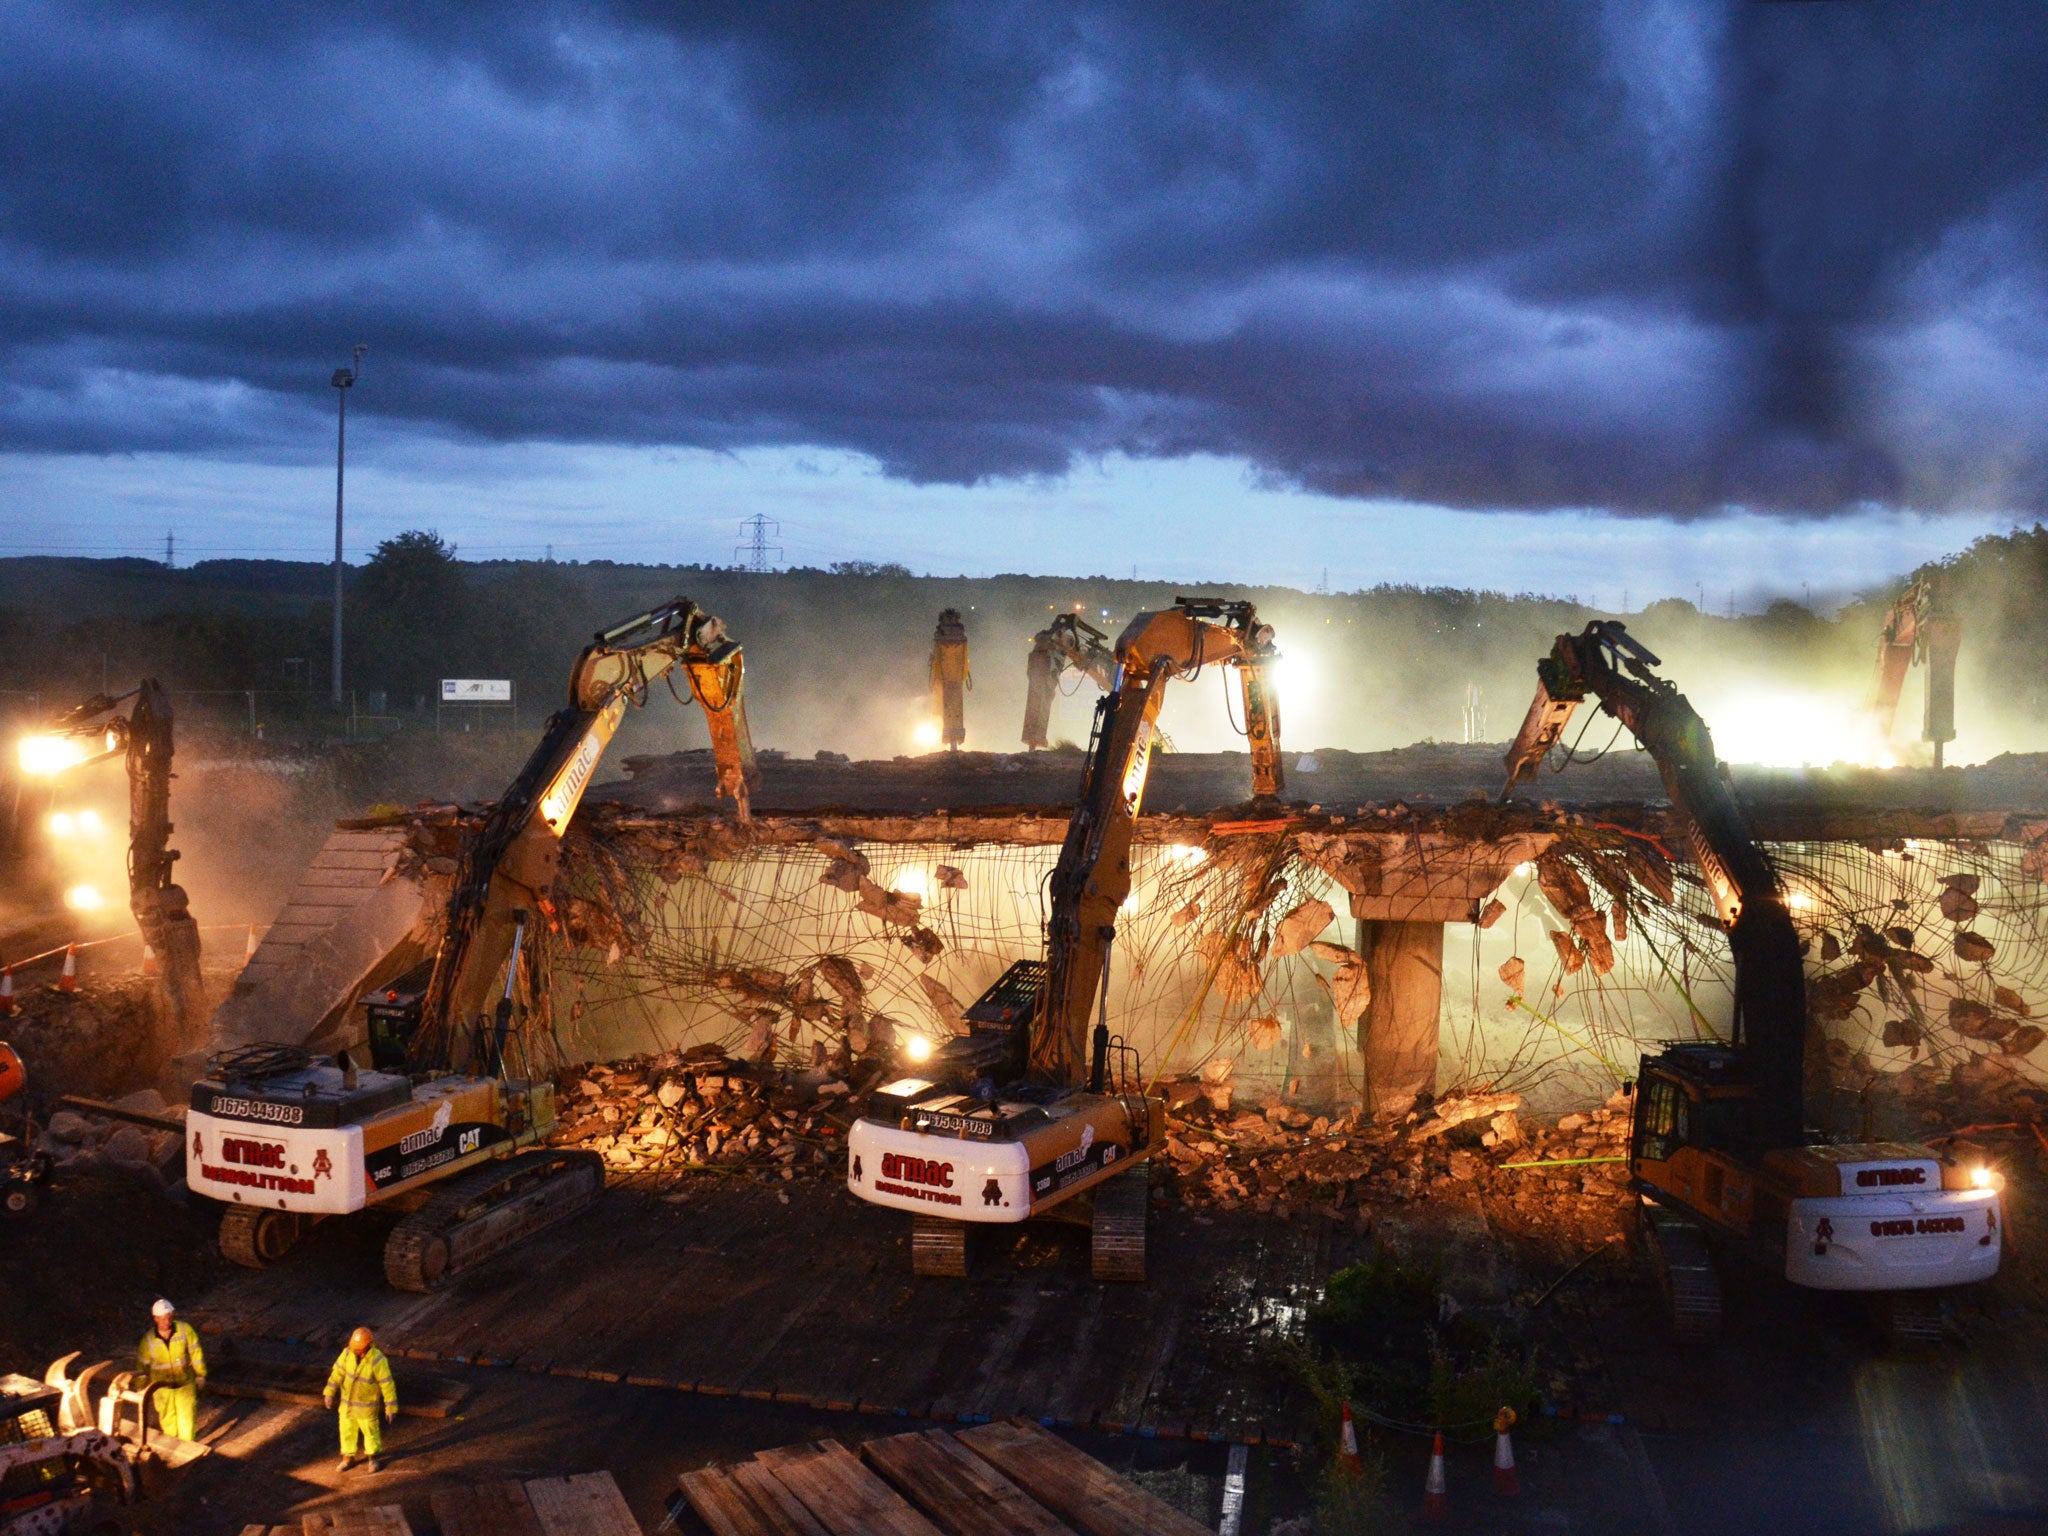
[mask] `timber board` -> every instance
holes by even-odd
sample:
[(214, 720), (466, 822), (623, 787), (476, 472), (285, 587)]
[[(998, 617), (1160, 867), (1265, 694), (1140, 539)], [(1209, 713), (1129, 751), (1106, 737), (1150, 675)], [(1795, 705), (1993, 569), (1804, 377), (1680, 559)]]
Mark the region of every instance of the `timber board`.
[(643, 1536), (610, 1472), (601, 1471), (562, 1478), (533, 1479), (523, 1485), (544, 1536)]
[(714, 1536), (787, 1536), (789, 1527), (764, 1512), (726, 1470), (709, 1467), (681, 1474), (677, 1484), (691, 1508)]
[(304, 1516), (300, 1528), (304, 1536), (413, 1536), (401, 1506), (388, 1504), (371, 1506), (353, 1506), (311, 1513)]
[(833, 1536), (793, 1493), (760, 1461), (749, 1461), (729, 1469), (730, 1476), (764, 1513), (777, 1522), (777, 1530), (789, 1536)]
[(789, 1489), (833, 1536), (944, 1536), (941, 1532), (838, 1442), (829, 1440), (807, 1445), (785, 1446), (761, 1452), (756, 1459)]
[(872, 1440), (861, 1446), (861, 1457), (950, 1536), (1074, 1536), (1073, 1532), (982, 1459), (962, 1447), (951, 1434), (939, 1429)]
[(768, 1184), (698, 1177), (680, 1206), (614, 1188), (595, 1207), (426, 1297), (391, 1291), (381, 1279), (382, 1217), (322, 1223), (300, 1253), (273, 1271), (238, 1271), (196, 1302), (189, 1314), (208, 1334), (300, 1342), (330, 1352), (358, 1323), (371, 1326), (395, 1361), (492, 1365), (677, 1389), (975, 1421), (1009, 1415), (1230, 1438), (1292, 1438), (1303, 1398), (1270, 1348), (1280, 1333), (1299, 1326), (1302, 1300), (1365, 1244), (1349, 1224), (1220, 1212), (1198, 1225), (1182, 1207), (1154, 1210), (1151, 1280), (1143, 1286), (1098, 1284), (1088, 1277), (1085, 1233), (994, 1233), (965, 1282), (910, 1274), (905, 1217), (852, 1200), (837, 1184), (805, 1180)]
[(513, 1478), (480, 1485), (437, 1489), (430, 1496), (430, 1508), (443, 1536), (546, 1536), (522, 1483)]
[(1008, 1420), (961, 1431), (956, 1438), (1036, 1500), (1086, 1536), (1210, 1536), (1206, 1527), (1111, 1471), (1100, 1462), (1036, 1425), (1022, 1420)]

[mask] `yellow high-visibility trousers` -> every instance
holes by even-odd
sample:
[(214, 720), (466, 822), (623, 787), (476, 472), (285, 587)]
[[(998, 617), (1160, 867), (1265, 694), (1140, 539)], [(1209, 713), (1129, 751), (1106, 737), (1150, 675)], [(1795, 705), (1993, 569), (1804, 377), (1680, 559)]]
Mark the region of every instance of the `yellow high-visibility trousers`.
[(362, 1455), (374, 1457), (381, 1454), (383, 1447), (382, 1431), (383, 1425), (381, 1413), (375, 1410), (363, 1411), (342, 1410), (339, 1415), (340, 1450), (343, 1456), (358, 1455), (357, 1444), (360, 1437)]
[(185, 1440), (193, 1440), (198, 1392), (196, 1384), (181, 1386), (160, 1386), (153, 1389), (152, 1396), (160, 1427), (165, 1434)]

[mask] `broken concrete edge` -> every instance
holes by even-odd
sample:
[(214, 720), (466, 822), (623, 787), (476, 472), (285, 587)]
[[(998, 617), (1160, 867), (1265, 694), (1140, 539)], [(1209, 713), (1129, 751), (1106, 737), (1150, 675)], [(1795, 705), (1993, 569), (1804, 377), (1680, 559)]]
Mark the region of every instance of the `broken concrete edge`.
[[(1688, 860), (1684, 819), (1667, 805), (1635, 801), (1564, 807), (1552, 802), (1502, 804), (1475, 799), (1452, 805), (1369, 804), (1338, 813), (1316, 804), (1222, 806), (1204, 814), (1148, 813), (1140, 817), (1135, 837), (1140, 844), (1191, 845), (1240, 836), (1284, 836), (1309, 845), (1432, 838), (1455, 844), (1499, 843), (1571, 830), (1652, 839), (1673, 859)], [(990, 807), (962, 811), (878, 812), (827, 806), (794, 813), (759, 807), (745, 824), (726, 813), (697, 807), (662, 813), (622, 802), (593, 800), (578, 808), (571, 834), (655, 838), (702, 858), (729, 858), (750, 848), (801, 845), (824, 839), (845, 843), (971, 845), (1055, 845), (1063, 841), (1072, 808), (1065, 805)], [(2030, 847), (2048, 839), (2048, 811), (2027, 809), (1965, 811), (1836, 809), (1814, 802), (1751, 806), (1752, 829), (1763, 842), (1835, 842), (1885, 848), (1910, 840), (2010, 843)], [(337, 831), (406, 830), (414, 849), (450, 851), (483, 820), (488, 807), (441, 804), (375, 817), (336, 821)]]

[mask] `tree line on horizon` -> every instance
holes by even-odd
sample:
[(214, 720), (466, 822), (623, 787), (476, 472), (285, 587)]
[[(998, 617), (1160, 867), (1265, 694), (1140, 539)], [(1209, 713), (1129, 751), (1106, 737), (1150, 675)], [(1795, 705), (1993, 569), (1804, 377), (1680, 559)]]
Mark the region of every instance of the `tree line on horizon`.
[[(593, 631), (679, 594), (722, 616), (746, 648), (759, 735), (830, 735), (879, 701), (913, 701), (922, 693), (931, 626), (941, 606), (967, 612), (978, 681), (1021, 698), (1023, 654), (1033, 630), (1060, 608), (1078, 608), (1111, 634), (1139, 608), (1171, 601), (1173, 585), (1102, 577), (919, 577), (899, 564), (861, 561), (771, 573), (607, 562), (469, 561), (431, 530), (412, 530), (383, 541), (365, 563), (346, 569), (345, 672), (361, 712), (374, 691), (399, 719), (431, 716), (442, 677), (510, 677), (534, 719), (560, 699), (572, 657)], [(309, 562), (208, 561), (175, 570), (145, 560), (0, 560), (0, 706), (18, 714), (35, 693), (46, 710), (149, 674), (192, 696), (186, 712), (240, 721), (246, 709), (230, 692), (258, 689), (264, 715), (319, 720), (328, 691), (331, 568)], [(1388, 584), (1348, 594), (1215, 585), (1201, 591), (1253, 597), (1289, 644), (1315, 653), (1319, 685), (1355, 692), (1362, 718), (1383, 722), (1391, 739), (1450, 736), (1468, 687), (1482, 685), (1496, 712), (1490, 735), (1511, 733), (1536, 660), (1557, 632), (1577, 628), (1596, 613), (1564, 598)], [(1631, 628), (1670, 662), (1693, 655), (1744, 658), (1784, 676), (1809, 675), (1848, 688), (1869, 664), (1884, 610), (1909, 577), (1824, 616), (1785, 600), (1760, 613), (1717, 618), (1673, 597), (1626, 616)], [(2038, 710), (2048, 679), (2048, 527), (1989, 536), (1913, 575), (1938, 570), (1964, 623), (1968, 669), (1999, 680), (2014, 706)]]

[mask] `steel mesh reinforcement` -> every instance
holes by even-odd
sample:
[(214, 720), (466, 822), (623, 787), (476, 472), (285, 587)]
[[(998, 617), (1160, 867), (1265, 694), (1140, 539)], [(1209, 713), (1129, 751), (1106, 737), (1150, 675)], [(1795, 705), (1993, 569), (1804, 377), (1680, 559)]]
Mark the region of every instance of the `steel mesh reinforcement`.
[[(569, 841), (558, 891), (558, 924), (537, 961), (562, 1057), (588, 1059), (703, 1045), (800, 1066), (887, 1052), (913, 1032), (939, 1037), (1012, 961), (1041, 954), (1046, 885), (1058, 848), (1049, 842), (723, 841), (708, 855), (643, 823), (586, 825)], [(1816, 1119), (1851, 1120), (1874, 1105), (1945, 1118), (1956, 1104), (2043, 1094), (2041, 1011), (2048, 1007), (2040, 854), (2021, 841), (1959, 839), (1774, 843), (1770, 848), (1808, 952), (1811, 1102)], [(1493, 889), (1478, 924), (1446, 924), (1439, 1088), (1517, 1091), (1536, 1109), (1603, 1099), (1659, 1040), (1730, 1037), (1729, 947), (1693, 869), (1660, 835), (1581, 821), (1553, 825)], [(1359, 1095), (1359, 963), (1340, 859), (1330, 846), (1286, 830), (1138, 845), (1111, 963), (1107, 1022), (1141, 1056), (1146, 1077), (1232, 1076), (1241, 1090), (1335, 1104)]]

